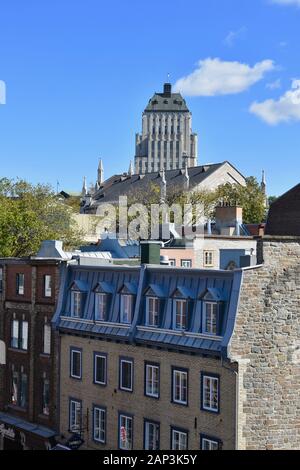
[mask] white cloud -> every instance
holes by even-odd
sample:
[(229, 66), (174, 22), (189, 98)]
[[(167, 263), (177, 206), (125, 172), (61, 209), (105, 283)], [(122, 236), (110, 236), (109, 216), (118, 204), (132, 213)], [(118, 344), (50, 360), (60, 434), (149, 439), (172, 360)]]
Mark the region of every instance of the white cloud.
[(281, 79), (278, 79), (273, 82), (269, 83), (266, 84), (266, 88), (270, 89), (271, 90), (280, 89), (281, 87)]
[(265, 60), (256, 64), (252, 67), (246, 64), (235, 61), (222, 61), (218, 58), (207, 58), (207, 59), (199, 61), (197, 69), (189, 75), (181, 78), (175, 84), (175, 90), (189, 96), (211, 96), (232, 94), (236, 94), (246, 90), (259, 81), (263, 79), (266, 73), (274, 69), (274, 62), (271, 60)]
[(1, 80), (0, 81), (0, 105), (3, 104), (3, 106), (6, 102), (6, 89), (5, 82)]
[(240, 38), (244, 38), (247, 31), (247, 28), (244, 26), (239, 29), (240, 30), (234, 31), (230, 31), (224, 40), (224, 44), (229, 47), (233, 47), (236, 40)]
[(294, 5), (300, 7), (300, 0), (270, 0), (271, 2), (272, 3), (282, 5)]
[(291, 89), (289, 90), (282, 96), (278, 100), (270, 99), (260, 103), (254, 102), (250, 107), (250, 112), (256, 115), (266, 122), (271, 125), (276, 125), (281, 122), (300, 121), (300, 80), (293, 80)]

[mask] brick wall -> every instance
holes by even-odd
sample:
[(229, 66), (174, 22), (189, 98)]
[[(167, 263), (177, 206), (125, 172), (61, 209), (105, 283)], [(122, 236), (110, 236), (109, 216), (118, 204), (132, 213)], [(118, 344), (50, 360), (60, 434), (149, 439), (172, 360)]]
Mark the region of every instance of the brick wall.
[[(143, 449), (144, 418), (160, 422), (160, 439), (161, 449), (170, 449), (170, 425), (189, 430), (189, 449), (199, 449), (201, 433), (221, 439), (223, 443), (223, 449), (233, 449), (235, 445), (235, 375), (232, 369), (228, 370), (219, 359), (201, 357), (179, 353), (83, 338), (65, 335), (61, 336), (61, 394), (60, 407), (61, 431), (67, 438), (69, 423), (69, 398), (80, 399), (83, 403), (83, 419), (85, 447), (96, 449), (118, 449), (118, 412), (120, 411), (134, 415), (134, 449)], [(200, 410), (200, 372), (207, 372), (220, 375), (220, 413), (216, 414)], [(188, 407), (171, 403), (171, 366), (181, 367), (189, 369), (189, 388)], [(144, 396), (144, 361), (160, 363), (160, 399), (158, 400)], [(107, 445), (102, 445), (92, 441), (92, 410), (94, 404), (107, 407)], [(134, 392), (130, 393), (119, 390), (119, 356), (134, 358)], [(108, 353), (108, 385), (104, 387), (93, 384), (93, 351)], [(83, 380), (70, 379), (70, 346), (83, 349)]]

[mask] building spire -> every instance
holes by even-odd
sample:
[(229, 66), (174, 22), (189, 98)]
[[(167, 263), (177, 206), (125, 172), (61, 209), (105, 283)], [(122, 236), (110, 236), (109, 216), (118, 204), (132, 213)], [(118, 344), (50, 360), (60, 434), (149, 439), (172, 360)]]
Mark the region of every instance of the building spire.
[(99, 185), (100, 187), (101, 185), (104, 181), (104, 172), (102, 159), (99, 160), (98, 171), (97, 181)]
[(134, 172), (132, 162), (131, 160), (130, 163), (128, 173), (130, 176), (133, 176)]
[(87, 187), (86, 178), (84, 175), (83, 179), (82, 194), (81, 192), (82, 197), (85, 197), (86, 196), (88, 191), (87, 192)]
[(262, 170), (262, 174), (261, 189), (265, 192), (266, 190), (266, 181), (265, 170)]
[(188, 163), (186, 160), (185, 164), (184, 175), (185, 182), (184, 180), (184, 186), (187, 191), (189, 188), (189, 176), (188, 167)]

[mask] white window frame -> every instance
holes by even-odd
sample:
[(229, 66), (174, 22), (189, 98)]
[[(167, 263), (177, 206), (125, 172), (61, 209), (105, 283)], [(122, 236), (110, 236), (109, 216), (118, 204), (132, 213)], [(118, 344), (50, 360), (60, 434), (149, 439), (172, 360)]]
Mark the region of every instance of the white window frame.
[[(204, 374), (202, 378), (202, 407), (204, 410), (216, 413), (220, 412), (219, 411), (219, 399), (220, 401), (219, 392), (219, 378), (214, 376), (206, 375)], [(214, 394), (216, 393), (217, 394), (217, 405), (213, 407), (214, 399)], [(215, 393), (213, 384), (216, 384), (216, 392)], [(209, 395), (208, 404), (206, 399), (207, 395)]]
[(71, 294), (71, 316), (75, 318), (80, 318), (82, 313), (81, 311), (82, 307), (82, 292), (78, 291), (72, 291)]
[[(23, 273), (17, 273), (17, 294), (20, 295), (24, 295), (25, 293), (25, 274)], [(20, 279), (22, 279), (22, 283), (20, 283)]]
[[(217, 302), (209, 301), (205, 301), (204, 304), (203, 315), (202, 332), (209, 335), (216, 336), (217, 336), (218, 332), (218, 323), (219, 303)], [(207, 324), (208, 316), (210, 317), (209, 322), (209, 328), (207, 328)], [(215, 324), (215, 333), (213, 330), (214, 322)], [(214, 320), (214, 315), (215, 317), (215, 323)]]
[[(105, 293), (101, 293), (97, 292), (95, 295), (95, 313), (94, 311), (95, 317), (95, 321), (105, 321), (107, 312), (107, 294)], [(101, 298), (101, 303), (100, 301)]]
[[(79, 350), (74, 348), (75, 349), (71, 348), (71, 357), (70, 372), (70, 376), (73, 378), (82, 380), (82, 351)], [(73, 358), (74, 354), (78, 354), (79, 356), (80, 374), (79, 376), (73, 374), (73, 367), (74, 363), (73, 362)]]
[(50, 355), (51, 353), (51, 340), (52, 332), (51, 325), (47, 323), (44, 324), (43, 339), (43, 354)]
[[(188, 373), (189, 372), (174, 368), (173, 371), (172, 390), (172, 394), (173, 402), (176, 403), (183, 405), (187, 405), (188, 403)], [(179, 392), (179, 396), (180, 397), (176, 398), (177, 393), (177, 389)], [(186, 398), (184, 400), (184, 396), (185, 394)]]
[[(160, 301), (158, 297), (151, 296), (147, 296), (146, 299), (146, 322), (147, 326), (154, 327), (158, 327), (159, 325), (159, 319)], [(151, 322), (151, 318), (156, 320), (155, 322)]]
[(181, 267), (184, 268), (192, 268), (192, 260), (190, 259), (181, 259)]
[[(185, 330), (187, 329), (188, 315), (188, 301), (185, 299), (174, 299), (173, 304), (173, 308), (174, 310), (173, 315), (173, 319), (174, 329), (180, 331)], [(177, 325), (177, 304), (181, 305), (180, 310), (180, 326)], [(183, 326), (184, 311), (184, 307), (186, 309), (185, 312), (185, 326)]]
[[(120, 414), (119, 417), (119, 448), (122, 450), (132, 450), (133, 448), (133, 417), (124, 414)], [(124, 428), (124, 429), (126, 433), (126, 436), (129, 431), (131, 431), (130, 441), (125, 443), (125, 445), (122, 444), (123, 440), (122, 439), (122, 428)], [(128, 426), (129, 423), (131, 423), (131, 426)]]
[[(208, 438), (202, 437), (201, 440), (201, 450), (205, 450), (210, 451), (219, 450), (219, 442)], [(205, 442), (206, 443), (208, 447), (206, 450), (205, 446)]]
[[(106, 409), (98, 406), (95, 406), (93, 412), (93, 437), (94, 441), (104, 444), (106, 443)], [(98, 425), (96, 425), (97, 419), (98, 421)]]
[[(151, 364), (146, 362), (145, 391), (146, 396), (154, 398), (159, 398), (160, 376), (160, 369), (159, 365)], [(157, 390), (155, 393), (155, 384), (157, 384)], [(155, 378), (155, 373), (153, 372), (155, 370), (157, 375)], [(151, 369), (151, 375), (149, 372)]]
[[(131, 324), (132, 320), (133, 306), (133, 296), (130, 294), (121, 294), (120, 307), (120, 323), (125, 324)], [(126, 305), (127, 303), (128, 301), (128, 305)]]
[[(97, 353), (95, 353), (94, 358), (94, 380), (95, 384), (104, 385), (108, 384), (107, 383), (107, 356), (103, 354)], [(98, 358), (104, 359), (104, 382), (98, 381), (97, 378), (97, 366), (96, 368)]]
[(25, 351), (29, 350), (28, 349), (28, 332), (29, 326), (28, 321), (22, 321), (21, 324), (21, 349)]
[(44, 277), (44, 297), (47, 298), (51, 298), (52, 296), (52, 276), (48, 274), (45, 274)]
[(214, 265), (214, 251), (212, 250), (205, 250), (204, 253), (204, 266), (207, 267), (213, 267)]
[[(187, 450), (188, 444), (188, 433), (177, 429), (172, 429), (172, 450)], [(176, 440), (178, 443), (178, 448), (175, 446)], [(183, 438), (185, 441), (185, 446), (183, 446)]]
[[(69, 427), (71, 432), (76, 432), (80, 431), (81, 427), (82, 415), (82, 405), (81, 401), (78, 401), (74, 399), (71, 399), (69, 405)], [(79, 411), (79, 423), (77, 423), (78, 414), (77, 414)], [(73, 425), (72, 421), (74, 415), (75, 420)]]
[(12, 320), (11, 333), (11, 347), (15, 349), (19, 349), (19, 320), (14, 319)]
[[(150, 450), (152, 451), (159, 450), (160, 444), (160, 424), (152, 421), (145, 420), (144, 430), (145, 434), (144, 441), (144, 450)], [(152, 432), (153, 436), (152, 445), (150, 445), (150, 427), (154, 428)], [(156, 444), (157, 442), (158, 446), (157, 448), (154, 444), (155, 443)]]
[[(132, 360), (126, 359), (120, 359), (120, 389), (124, 391), (132, 392), (133, 390), (133, 369), (134, 365)], [(130, 374), (130, 378), (131, 388), (124, 387), (122, 383), (123, 381), (123, 364), (125, 363), (129, 364), (131, 365)]]

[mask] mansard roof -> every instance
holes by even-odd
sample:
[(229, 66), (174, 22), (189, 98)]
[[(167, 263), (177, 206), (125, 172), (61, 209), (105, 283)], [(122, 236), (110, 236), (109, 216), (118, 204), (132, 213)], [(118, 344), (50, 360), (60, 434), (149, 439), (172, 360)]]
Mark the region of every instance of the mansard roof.
[[(242, 270), (231, 271), (191, 269), (187, 270), (166, 266), (157, 266), (151, 265), (135, 267), (115, 266), (89, 266), (67, 265), (63, 276), (57, 310), (53, 320), (59, 330), (66, 333), (105, 338), (112, 340), (133, 342), (150, 346), (192, 352), (198, 354), (226, 355), (235, 320), (242, 278)], [(204, 309), (204, 300), (209, 297), (221, 301), (222, 327), (221, 335), (215, 337), (202, 333), (202, 321)], [(174, 297), (177, 293), (180, 298), (192, 299), (189, 306), (189, 327), (187, 331), (181, 332), (174, 330), (173, 323), (174, 308), (173, 303)], [(94, 315), (95, 307), (95, 286), (105, 286), (110, 285), (112, 294), (111, 301), (108, 306), (106, 322), (95, 321)], [(144, 301), (148, 293), (152, 293), (161, 298), (160, 315), (160, 326), (154, 329), (147, 327), (145, 323), (145, 305)], [(82, 318), (74, 319), (71, 315), (71, 298), (70, 285), (84, 285), (88, 287), (85, 298)], [(120, 296), (124, 293), (132, 293), (136, 294), (134, 305), (133, 320), (129, 325), (120, 323)]]
[(151, 99), (150, 99), (148, 104), (144, 111), (145, 113), (154, 112), (182, 112), (184, 113), (189, 112), (185, 99), (181, 95), (180, 93), (172, 93), (171, 96), (166, 95), (163, 93), (155, 93)]

